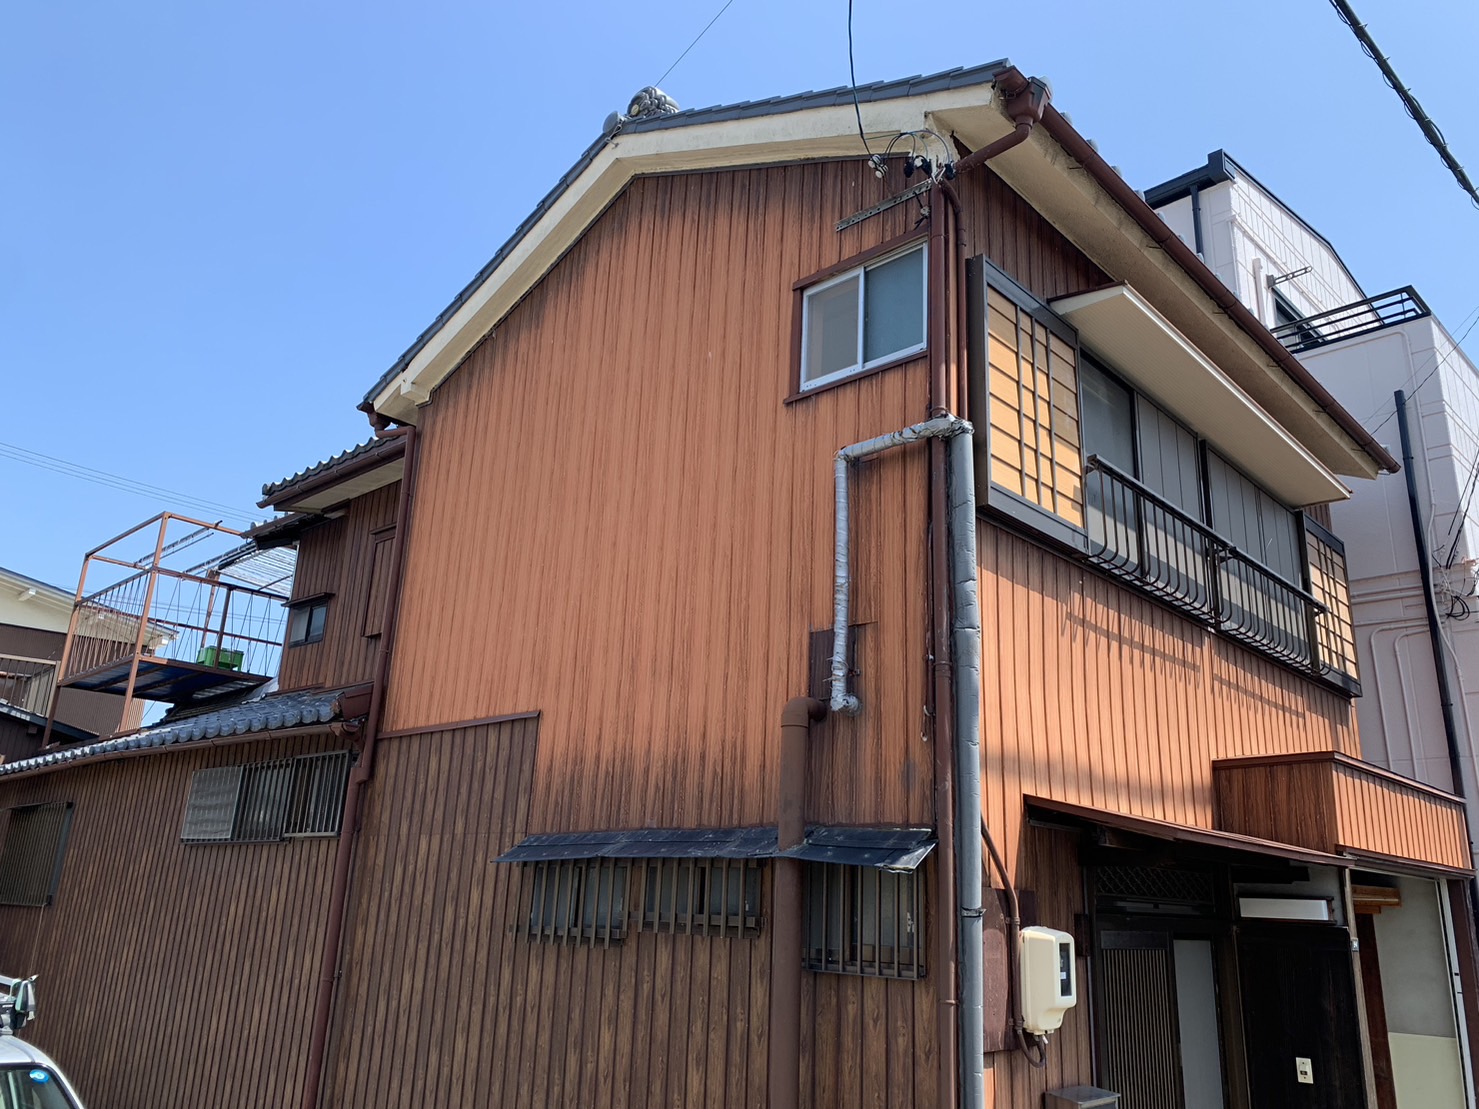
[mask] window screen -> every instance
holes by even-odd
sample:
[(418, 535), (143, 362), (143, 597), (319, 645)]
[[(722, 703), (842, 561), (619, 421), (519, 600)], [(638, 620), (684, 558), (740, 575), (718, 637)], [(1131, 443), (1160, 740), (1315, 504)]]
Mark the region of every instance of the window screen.
[(350, 752), (346, 750), (256, 763), (198, 770), (192, 776), (180, 837), (186, 843), (276, 843), (286, 838), (337, 835), (341, 828), (343, 803), (350, 765)]
[(57, 890), (72, 814), (72, 803), (49, 803), (9, 809), (5, 826), (3, 847), (0, 847), (0, 904), (24, 906), (45, 906), (51, 903)]
[(541, 861), (527, 864), (533, 878), (527, 932), (531, 937), (545, 941), (607, 946), (620, 940), (625, 930), (626, 892), (630, 863), (626, 860), (595, 859)]
[(653, 859), (644, 865), (642, 926), (644, 930), (697, 934), (734, 935), (758, 933), (760, 927), (761, 875), (759, 860), (699, 859)]
[(825, 863), (809, 863), (806, 871), (804, 965), (810, 970), (868, 976), (915, 979), (925, 976), (924, 897), (922, 871), (896, 872), (873, 868)]

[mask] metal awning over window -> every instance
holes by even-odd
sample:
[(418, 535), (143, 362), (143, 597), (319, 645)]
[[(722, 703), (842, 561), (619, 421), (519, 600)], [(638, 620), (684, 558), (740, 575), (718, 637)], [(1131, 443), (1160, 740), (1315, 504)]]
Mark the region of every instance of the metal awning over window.
[(615, 858), (708, 858), (755, 859), (780, 857), (893, 870), (914, 870), (935, 846), (932, 829), (922, 828), (811, 825), (802, 843), (784, 852), (779, 851), (775, 825), (729, 828), (601, 830), (531, 835), (493, 861), (498, 862), (529, 862), (565, 859)]

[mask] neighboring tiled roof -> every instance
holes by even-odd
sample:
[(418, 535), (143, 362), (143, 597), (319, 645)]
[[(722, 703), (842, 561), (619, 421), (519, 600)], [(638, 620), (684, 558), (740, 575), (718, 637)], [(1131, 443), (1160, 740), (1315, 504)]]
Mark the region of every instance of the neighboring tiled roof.
[[(415, 357), (425, 345), (510, 254), (617, 133), (633, 133), (787, 113), (854, 103), (852, 86), (841, 86), (827, 90), (806, 92), (767, 99), (681, 111), (668, 115), (626, 121), (599, 136), (583, 153), (486, 264), (384, 374), (367, 393), (363, 401), (368, 405)], [(856, 91), (858, 103), (869, 103), (985, 84), (1012, 66), (1007, 59), (967, 68), (960, 67), (930, 75), (859, 85)]]
[[(44, 728), (48, 719), (44, 716), (33, 713), (0, 700), (0, 715), (16, 720), (31, 727)], [(96, 734), (58, 721), (53, 724), (53, 732), (73, 741), (96, 739)]]
[(377, 449), (386, 453), (392, 453), (401, 449), (403, 445), (397, 439), (372, 438), (368, 440), (283, 479), (262, 486), (264, 503), (290, 487), (324, 476), (350, 463), (375, 453)]
[(170, 723), (162, 724), (119, 737), (52, 752), (16, 762), (0, 764), (0, 777), (136, 750), (179, 745), (270, 731), (330, 723), (341, 717), (346, 689), (317, 690), (283, 694), (247, 701)]

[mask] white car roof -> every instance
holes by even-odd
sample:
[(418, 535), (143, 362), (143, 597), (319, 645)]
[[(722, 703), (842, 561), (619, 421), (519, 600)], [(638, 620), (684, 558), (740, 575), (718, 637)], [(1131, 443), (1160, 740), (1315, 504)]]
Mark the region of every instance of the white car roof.
[(7, 1066), (31, 1064), (40, 1064), (56, 1070), (56, 1065), (43, 1051), (14, 1035), (0, 1035), (0, 1066)]

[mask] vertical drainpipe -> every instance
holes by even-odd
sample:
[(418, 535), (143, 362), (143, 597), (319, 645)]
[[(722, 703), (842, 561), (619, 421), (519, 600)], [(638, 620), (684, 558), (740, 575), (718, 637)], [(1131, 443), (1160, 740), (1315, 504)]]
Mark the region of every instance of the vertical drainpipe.
[(406, 443), (397, 514), (386, 621), (376, 655), (376, 668), (360, 756), (348, 779), (325, 926), (317, 994), (310, 1034), (309, 1054), (305, 1071), (301, 1109), (318, 1109), (326, 1060), (328, 1034), (335, 998), (353, 858), (363, 800), (372, 772), (389, 678), (391, 655), (398, 626), (405, 550), (408, 540), (419, 433), (413, 424), (387, 431), (376, 430), (378, 438), (405, 437)]
[(1192, 184), (1190, 192), (1194, 238), (1194, 248), (1197, 255), (1204, 258), (1204, 244), (1202, 218), (1202, 211), (1200, 199), (1200, 185)]
[[(795, 1109), (799, 1101), (800, 1067), (799, 1053), (802, 933), (802, 861), (778, 856), (773, 862), (774, 903), (771, 918), (771, 980), (768, 1071), (769, 1109)], [(800, 845), (805, 835), (805, 789), (810, 726), (826, 717), (827, 707), (810, 697), (797, 697), (788, 702), (782, 712), (778, 786), (778, 851)]]

